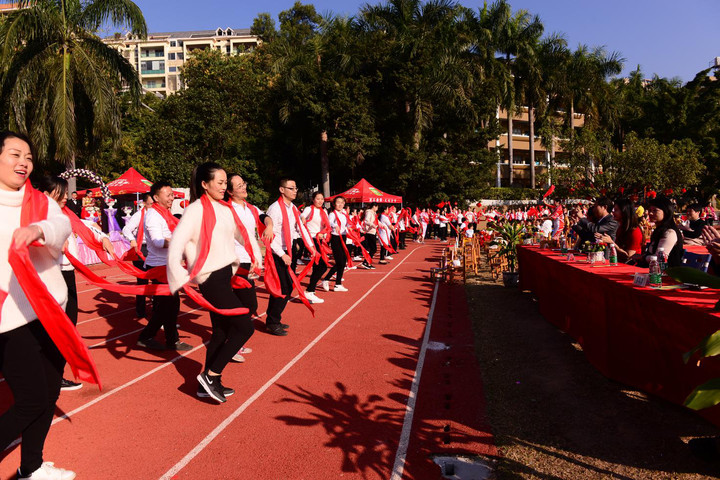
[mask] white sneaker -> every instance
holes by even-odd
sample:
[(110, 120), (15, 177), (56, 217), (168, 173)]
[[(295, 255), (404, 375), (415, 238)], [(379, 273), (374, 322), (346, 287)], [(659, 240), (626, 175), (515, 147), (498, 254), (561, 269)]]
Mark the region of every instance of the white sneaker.
[(307, 264), (301, 259), (298, 259), (297, 261), (297, 265), (303, 265)]
[(53, 462), (44, 462), (39, 468), (28, 476), (20, 476), (20, 472), (19, 469), (17, 477), (19, 480), (23, 479), (42, 480), (71, 480), (76, 478), (76, 474), (71, 471), (55, 467)]
[(336, 284), (334, 288), (334, 291), (337, 292), (346, 292), (349, 290), (346, 288), (341, 284)]
[(392, 256), (388, 255), (386, 255), (385, 259), (390, 260), (394, 259), (393, 258)]
[(330, 290), (330, 288), (329, 281), (325, 280), (324, 279), (321, 283), (321, 287), (324, 291), (329, 292)]
[(238, 353), (239, 354), (234, 355), (231, 360), (236, 363), (244, 363), (245, 361), (245, 359), (242, 355)]
[(363, 261), (363, 257), (359, 256), (355, 256), (354, 258), (353, 256), (353, 261)]
[(252, 353), (253, 350), (251, 348), (247, 347), (241, 347), (239, 351), (237, 352), (240, 354), (247, 354)]
[(305, 296), (310, 303), (312, 304), (316, 304), (324, 303), (324, 300), (316, 296), (314, 292), (307, 292), (306, 291)]

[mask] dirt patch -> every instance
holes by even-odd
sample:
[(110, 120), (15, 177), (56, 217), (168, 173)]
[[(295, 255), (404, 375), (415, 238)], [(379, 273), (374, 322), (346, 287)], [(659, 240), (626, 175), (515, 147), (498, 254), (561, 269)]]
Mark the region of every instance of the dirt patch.
[(690, 438), (720, 434), (720, 430), (692, 412), (605, 378), (587, 362), (579, 345), (570, 337), (555, 328), (540, 315), (532, 294), (506, 288), (484, 273), (469, 282), (466, 287), (475, 336), (476, 354), (481, 366), (489, 416), (498, 447), (503, 456), (498, 465), (497, 478), (577, 479), (613, 478), (626, 479), (697, 479), (720, 478), (720, 465), (710, 465), (692, 456), (685, 444)]

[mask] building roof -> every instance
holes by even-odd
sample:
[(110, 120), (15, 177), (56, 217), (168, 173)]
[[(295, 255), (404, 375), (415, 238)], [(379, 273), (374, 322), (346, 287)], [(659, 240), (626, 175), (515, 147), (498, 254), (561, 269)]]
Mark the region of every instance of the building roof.
[[(147, 40), (181, 39), (204, 38), (217, 36), (217, 29), (211, 30), (180, 31), (168, 32), (158, 32), (148, 33)], [(249, 28), (239, 28), (225, 27), (227, 28), (218, 27), (225, 33), (229, 28), (232, 32), (232, 35), (222, 35), (225, 36), (250, 36), (251, 34)], [(115, 35), (104, 38), (107, 40), (115, 40)], [(124, 37), (127, 34), (123, 34)]]
[(8, 3), (0, 3), (0, 13), (8, 12), (10, 11), (17, 10), (18, 8), (17, 2), (12, 2)]

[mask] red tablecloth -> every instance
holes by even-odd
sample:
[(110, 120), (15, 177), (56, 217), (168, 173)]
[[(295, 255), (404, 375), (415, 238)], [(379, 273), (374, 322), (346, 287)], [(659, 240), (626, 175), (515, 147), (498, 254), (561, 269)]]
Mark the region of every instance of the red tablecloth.
[[(720, 377), (720, 358), (704, 359), (699, 367), (695, 359), (685, 366), (681, 355), (693, 348), (706, 336), (720, 329), (720, 314), (712, 310), (720, 295), (718, 290), (691, 291), (687, 290), (660, 290), (636, 287), (632, 284), (633, 273), (648, 270), (625, 265), (594, 267), (584, 262), (585, 256), (580, 254), (575, 262), (569, 262), (557, 252), (523, 245), (518, 248), (519, 258), (520, 285), (523, 290), (531, 290), (537, 296), (541, 314), (549, 321), (578, 341), (589, 361), (607, 377), (680, 404), (695, 387), (712, 378)], [(716, 424), (720, 426), (720, 405), (700, 412)]]

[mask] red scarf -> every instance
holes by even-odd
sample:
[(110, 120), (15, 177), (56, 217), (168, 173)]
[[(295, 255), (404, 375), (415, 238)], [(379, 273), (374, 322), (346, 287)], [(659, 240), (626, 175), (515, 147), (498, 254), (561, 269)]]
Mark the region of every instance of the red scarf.
[(390, 236), (389, 228), (384, 224), (380, 228), (379, 223), (376, 219), (376, 226), (378, 226), (378, 234), (377, 236), (381, 244), (385, 250), (391, 254), (396, 253), (397, 253), (392, 247), (389, 243), (384, 240), (382, 235), (381, 235), (379, 230), (382, 229), (388, 230), (388, 240)]
[[(136, 245), (135, 252), (139, 258), (145, 261), (145, 258), (141, 250), (144, 237), (144, 220), (147, 209), (147, 207), (143, 207), (141, 211), (139, 222), (138, 231), (136, 237)], [(131, 258), (124, 258), (124, 260), (131, 261)]]
[[(282, 196), (277, 200), (281, 211), (283, 222), (282, 228), (283, 236), (288, 254), (290, 256), (292, 256), (292, 238), (289, 223), (289, 219), (285, 202)], [(300, 284), (300, 280), (288, 264), (287, 269), (294, 287), (298, 292), (298, 294), (302, 302), (311, 312), (314, 318), (314, 310), (307, 299)], [(300, 220), (299, 215), (295, 206), (291, 203), (291, 207), (296, 219), (296, 224), (300, 229), (299, 224)], [(301, 274), (301, 278), (305, 276), (310, 269), (307, 267), (312, 267), (313, 262), (309, 262)], [(305, 240), (301, 231), (301, 236), (305, 242)], [(312, 248), (314, 251), (314, 245)]]
[[(271, 253), (271, 242), (262, 236), (266, 228), (265, 224), (260, 221), (259, 214), (259, 210), (254, 206), (246, 202), (246, 206), (251, 212), (255, 218), (256, 226), (259, 234), (260, 240), (264, 245), (266, 249), (266, 254), (264, 260), (264, 280), (266, 288), (271, 295), (279, 298), (284, 296), (281, 290), (281, 286), (278, 273)], [(245, 281), (247, 284), (249, 289), (249, 282)], [(241, 281), (240, 284), (245, 285)]]
[[(14, 273), (31, 306), (37, 315), (39, 320), (56, 346), (70, 366), (75, 377), (81, 381), (97, 384), (101, 389), (101, 384), (96, 367), (87, 347), (63, 309), (49, 292), (46, 286), (40, 278), (30, 259), (28, 247), (24, 245), (12, 245), (8, 253), (8, 259)], [(48, 197), (34, 189), (28, 181), (25, 188), (21, 213), (21, 226), (25, 227), (31, 224), (46, 219), (48, 214)], [(36, 241), (33, 246), (37, 245)]]
[(151, 208), (158, 212), (166, 222), (169, 229), (172, 234), (180, 221), (177, 217), (173, 216), (170, 210), (166, 208), (162, 207), (156, 202), (152, 204)]
[[(349, 216), (343, 210), (343, 213), (348, 220), (347, 229), (347, 236), (355, 245), (361, 249), (361, 252), (364, 259), (368, 264), (372, 264), (372, 259), (368, 252), (362, 244), (363, 239), (360, 235), (359, 231), (356, 226), (356, 229), (351, 228)], [(346, 252), (347, 252), (346, 246), (345, 248)], [(349, 259), (349, 253), (347, 253)]]
[[(345, 241), (342, 241), (341, 243), (347, 259), (347, 263), (348, 267), (352, 268), (354, 266), (353, 262), (352, 257), (347, 248)], [(334, 210), (333, 213), (335, 215), (338, 225), (338, 234), (342, 240), (342, 233), (341, 235), (342, 227), (342, 223), (338, 214), (338, 210)], [(344, 210), (342, 212), (346, 219), (346, 232), (349, 232), (350, 228), (350, 218)]]

